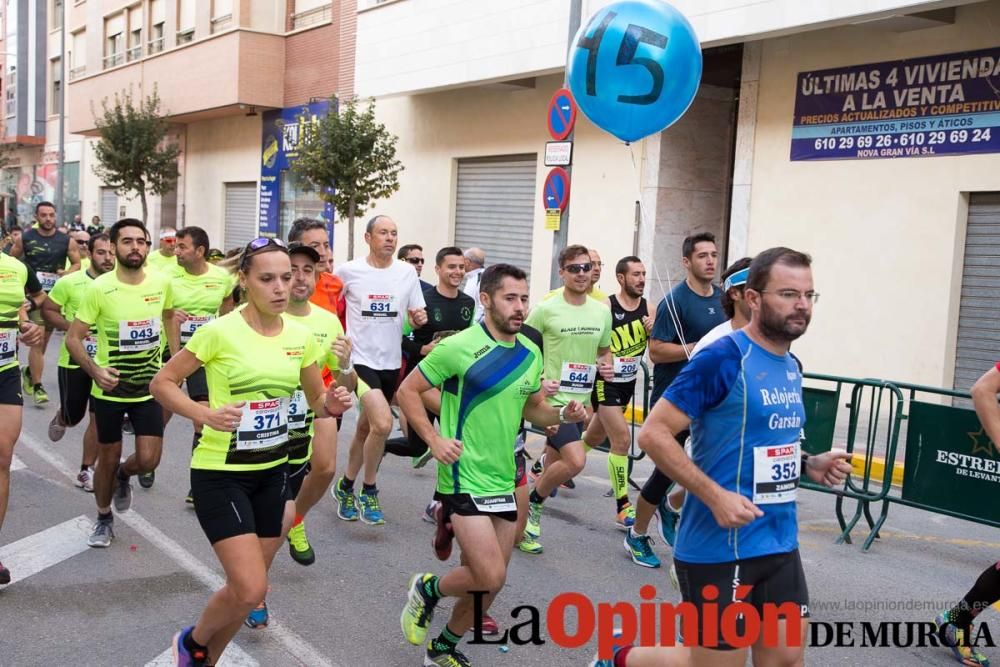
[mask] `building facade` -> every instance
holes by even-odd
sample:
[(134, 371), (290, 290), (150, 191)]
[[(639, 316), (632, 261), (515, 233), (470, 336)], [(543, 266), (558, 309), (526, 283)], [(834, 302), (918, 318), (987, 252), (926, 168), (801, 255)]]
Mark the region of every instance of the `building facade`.
[[(569, 242), (598, 248), (604, 257), (603, 290), (614, 290), (613, 262), (634, 251), (648, 263), (648, 294), (657, 299), (682, 276), (679, 241), (692, 232), (714, 231), (725, 259), (732, 260), (780, 243), (812, 253), (817, 290), (822, 294), (809, 334), (794, 346), (810, 371), (861, 377), (879, 377), (964, 389), (996, 359), (1000, 328), (989, 307), (1000, 289), (1000, 160), (995, 152), (962, 152), (872, 153), (877, 142), (923, 142), (901, 125), (869, 128), (870, 150), (836, 151), (812, 155), (800, 138), (816, 136), (825, 150), (825, 133), (860, 129), (804, 128), (796, 110), (809, 72), (871, 69), (882, 62), (931, 58), (930, 71), (951, 67), (947, 54), (1000, 47), (992, 27), (1000, 18), (1000, 2), (916, 2), (912, 0), (846, 0), (835, 2), (673, 0), (672, 4), (689, 17), (704, 47), (705, 73), (697, 99), (685, 116), (669, 129), (628, 147), (578, 116), (569, 211)], [(367, 0), (358, 6), (355, 86), (359, 95), (377, 97), (380, 119), (400, 137), (401, 189), (377, 210), (396, 214), (402, 242), (420, 242), (432, 248), (453, 242), (485, 247), (489, 261), (514, 260), (531, 269), (533, 300), (548, 290), (554, 233), (546, 230), (541, 194), (545, 176), (546, 108), (551, 95), (562, 85), (573, 1), (519, 0), (515, 3), (457, 3), (440, 0)], [(921, 81), (898, 83), (880, 108), (862, 83), (850, 104), (835, 86), (815, 100), (875, 108), (851, 119), (892, 117), (892, 113), (935, 113), (929, 100), (922, 111), (919, 97), (937, 95), (933, 73)], [(583, 21), (610, 1), (580, 0)], [(337, 256), (345, 253), (343, 233), (337, 238)], [(986, 78), (1000, 91), (1000, 75)], [(971, 96), (982, 82), (966, 84)]]

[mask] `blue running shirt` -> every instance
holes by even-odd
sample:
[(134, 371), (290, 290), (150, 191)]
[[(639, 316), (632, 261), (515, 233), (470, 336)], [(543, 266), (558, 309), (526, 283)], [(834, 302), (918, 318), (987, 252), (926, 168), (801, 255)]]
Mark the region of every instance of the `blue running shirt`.
[(802, 400), (802, 379), (798, 363), (790, 353), (778, 357), (756, 344), (741, 330), (719, 339), (692, 358), (662, 396), (691, 418), (692, 460), (704, 473), (722, 487), (751, 499), (765, 514), (740, 529), (724, 529), (717, 524), (708, 506), (690, 492), (685, 500), (675, 551), (678, 560), (695, 563), (720, 563), (789, 552), (798, 548), (796, 502), (800, 462), (800, 436), (806, 418)]

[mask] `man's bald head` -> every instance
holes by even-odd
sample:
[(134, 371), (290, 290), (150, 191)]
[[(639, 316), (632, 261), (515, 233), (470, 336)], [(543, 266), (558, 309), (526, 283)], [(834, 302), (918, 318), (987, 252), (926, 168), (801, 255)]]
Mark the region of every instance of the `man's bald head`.
[(468, 248), (464, 253), (464, 257), (466, 261), (466, 272), (485, 267), (485, 254), (483, 250), (477, 247)]

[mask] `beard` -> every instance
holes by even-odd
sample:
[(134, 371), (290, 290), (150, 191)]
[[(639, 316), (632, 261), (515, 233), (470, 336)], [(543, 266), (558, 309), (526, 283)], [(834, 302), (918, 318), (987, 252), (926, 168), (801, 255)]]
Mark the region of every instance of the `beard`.
[(137, 253), (131, 253), (125, 256), (116, 255), (117, 262), (126, 267), (132, 269), (136, 269), (141, 268), (145, 260), (145, 257)]
[(637, 287), (633, 287), (626, 284), (624, 288), (625, 293), (631, 298), (638, 299), (642, 297), (644, 292), (644, 284)]
[(523, 322), (523, 318), (520, 318), (520, 323), (515, 325), (511, 321), (512, 318), (504, 318), (495, 311), (489, 309), (488, 314), (491, 322), (497, 330), (507, 335), (513, 335), (519, 333)]
[[(760, 330), (770, 340), (790, 342), (795, 340), (805, 333), (811, 318), (810, 313), (798, 313), (783, 317), (771, 309), (762, 302), (760, 312)], [(803, 319), (805, 324), (791, 320)]]

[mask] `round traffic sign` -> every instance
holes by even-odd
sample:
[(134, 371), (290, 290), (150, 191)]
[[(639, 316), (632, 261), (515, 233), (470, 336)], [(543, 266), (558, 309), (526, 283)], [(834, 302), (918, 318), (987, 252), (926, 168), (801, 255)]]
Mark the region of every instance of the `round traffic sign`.
[(564, 169), (560, 167), (555, 167), (550, 171), (545, 180), (543, 188), (543, 207), (547, 209), (554, 209), (565, 210), (569, 200), (570, 182), (570, 178), (568, 172)]
[(563, 88), (556, 91), (549, 103), (547, 118), (548, 129), (551, 137), (557, 141), (565, 140), (573, 130), (577, 113), (577, 107), (572, 95), (568, 89)]

